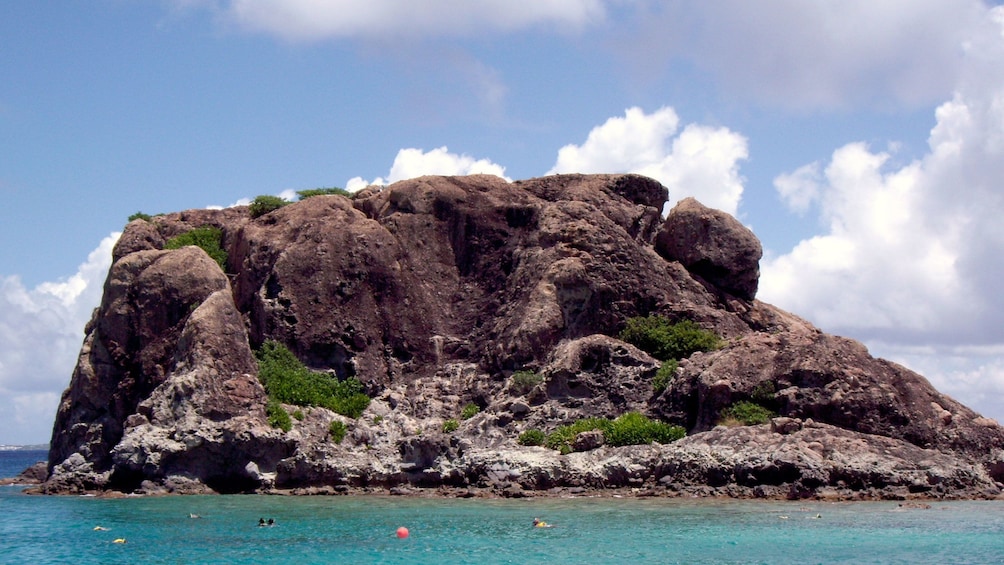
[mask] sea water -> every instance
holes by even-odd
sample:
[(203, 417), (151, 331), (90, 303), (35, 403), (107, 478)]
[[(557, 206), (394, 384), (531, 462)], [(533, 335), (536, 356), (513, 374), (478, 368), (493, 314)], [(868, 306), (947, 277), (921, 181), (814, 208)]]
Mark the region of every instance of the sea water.
[[(932, 502), (929, 509), (903, 507), (895, 502), (846, 503), (729, 501), (690, 499), (575, 498), (561, 499), (434, 499), (379, 496), (288, 497), (252, 495), (103, 498), (72, 496), (29, 496), (19, 486), (0, 488), (0, 563), (157, 564), (385, 563), (390, 564), (583, 564), (587, 563), (808, 564), (862, 563), (943, 564), (1004, 563), (1004, 502)], [(0, 476), (15, 474), (38, 457), (0, 452)], [(555, 526), (547, 529), (532, 527), (535, 516)], [(258, 527), (259, 518), (275, 520), (273, 527)], [(395, 534), (400, 526), (410, 530), (407, 538)], [(20, 457), (13, 472), (10, 457)]]

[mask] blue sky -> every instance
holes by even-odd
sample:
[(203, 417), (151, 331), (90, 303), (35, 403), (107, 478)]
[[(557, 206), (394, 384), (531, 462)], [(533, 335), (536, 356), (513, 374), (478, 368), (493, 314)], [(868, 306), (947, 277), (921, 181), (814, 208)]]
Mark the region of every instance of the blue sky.
[(999, 297), (1004, 198), (1004, 9), (977, 0), (793, 1), (537, 0), (522, 7), (506, 0), (329, 0), (99, 0), (79, 2), (41, 0), (0, 3), (0, 318), (0, 444), (47, 442), (59, 394), (67, 385), (90, 311), (98, 302), (114, 238), (132, 212), (154, 213), (239, 203), (253, 197), (324, 186), (352, 187), (428, 173), (459, 174), (487, 171), (517, 180), (557, 172), (643, 172), (668, 185), (673, 200), (690, 195), (738, 216), (765, 244), (760, 298), (805, 317), (826, 331), (862, 340), (874, 353), (918, 370), (944, 391), (989, 417), (1004, 418), (1004, 298)]

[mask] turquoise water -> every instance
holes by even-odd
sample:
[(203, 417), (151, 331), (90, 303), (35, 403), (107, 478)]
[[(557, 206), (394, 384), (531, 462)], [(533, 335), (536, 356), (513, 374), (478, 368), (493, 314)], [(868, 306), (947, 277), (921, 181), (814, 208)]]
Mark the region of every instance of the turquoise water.
[[(895, 502), (830, 504), (658, 499), (609, 499), (450, 500), (385, 497), (316, 497), (214, 496), (112, 499), (26, 496), (17, 487), (0, 488), (0, 563), (217, 563), (221, 564), (314, 563), (477, 563), (481, 564), (522, 563), (558, 564), (585, 563), (827, 564), (842, 563), (1004, 563), (1004, 502), (967, 502), (933, 503), (931, 509), (901, 509)], [(551, 530), (530, 527), (534, 516), (556, 525)], [(261, 528), (256, 525), (260, 517), (276, 519), (276, 526)], [(411, 530), (408, 539), (398, 539), (394, 532), (402, 525)]]

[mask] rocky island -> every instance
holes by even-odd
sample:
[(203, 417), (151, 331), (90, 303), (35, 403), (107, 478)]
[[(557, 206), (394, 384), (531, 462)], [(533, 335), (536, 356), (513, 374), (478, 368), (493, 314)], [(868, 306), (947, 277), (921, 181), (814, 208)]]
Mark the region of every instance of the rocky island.
[[(616, 492), (640, 495), (850, 499), (994, 498), (1004, 486), (1004, 428), (935, 390), (922, 375), (870, 355), (861, 343), (824, 333), (803, 319), (756, 299), (761, 243), (735, 218), (687, 198), (662, 217), (668, 190), (652, 179), (634, 175), (562, 175), (512, 182), (494, 176), (424, 177), (344, 195), (322, 194), (257, 214), (244, 207), (165, 214), (129, 222), (116, 246), (100, 306), (87, 326), (79, 360), (57, 411), (45, 478), (37, 493), (268, 493), (419, 492), (463, 496), (521, 496)], [(284, 350), (315, 382), (355, 386), (356, 410), (340, 410), (308, 399), (291, 403), (264, 375), (264, 349)], [(714, 337), (714, 344), (667, 359), (625, 336), (630, 323), (640, 320), (682, 324)], [(680, 431), (655, 441), (613, 441), (607, 424), (627, 416)], [(201, 245), (169, 246), (180, 235), (211, 228), (223, 253), (212, 258)]]

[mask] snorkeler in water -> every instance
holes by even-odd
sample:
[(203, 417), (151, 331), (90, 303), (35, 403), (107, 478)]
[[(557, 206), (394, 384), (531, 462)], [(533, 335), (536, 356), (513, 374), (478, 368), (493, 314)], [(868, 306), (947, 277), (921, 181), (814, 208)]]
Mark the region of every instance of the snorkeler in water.
[(538, 518), (534, 518), (533, 522), (533, 526), (536, 528), (550, 528), (554, 526), (543, 521)]

